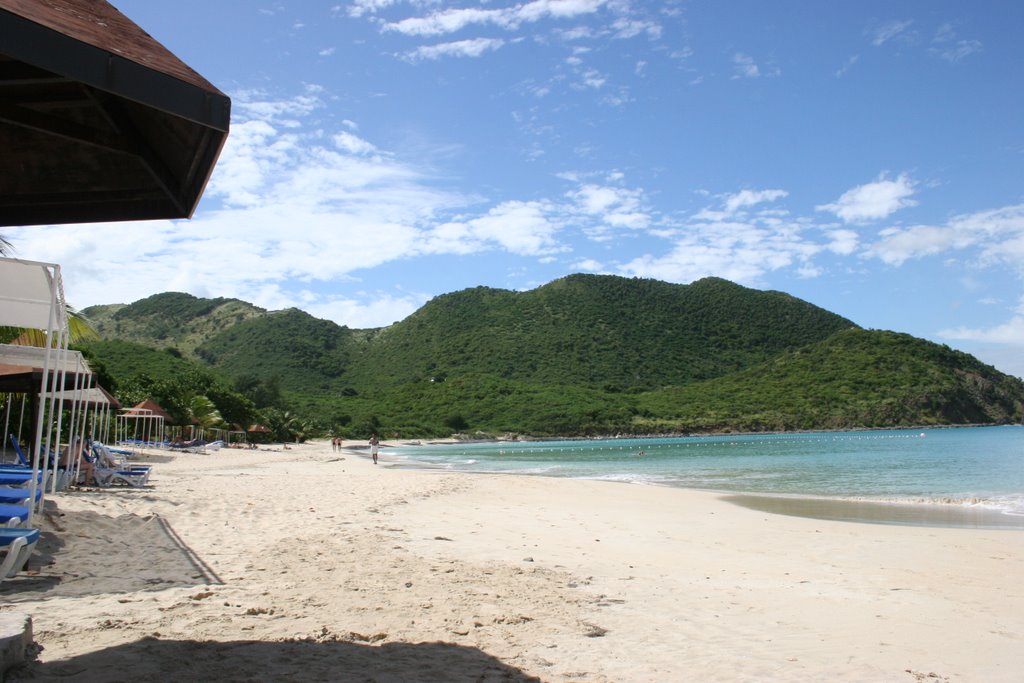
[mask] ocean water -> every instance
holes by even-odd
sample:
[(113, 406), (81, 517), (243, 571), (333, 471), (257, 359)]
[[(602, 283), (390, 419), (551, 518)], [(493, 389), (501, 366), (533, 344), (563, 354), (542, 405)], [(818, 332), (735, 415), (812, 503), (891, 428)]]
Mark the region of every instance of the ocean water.
[(434, 444), (385, 449), (399, 466), (473, 472), (508, 473), (604, 480), (741, 493), (818, 497), (860, 501), (956, 505), (985, 508), (1016, 516), (1024, 516), (1024, 426), (717, 436), (629, 439)]

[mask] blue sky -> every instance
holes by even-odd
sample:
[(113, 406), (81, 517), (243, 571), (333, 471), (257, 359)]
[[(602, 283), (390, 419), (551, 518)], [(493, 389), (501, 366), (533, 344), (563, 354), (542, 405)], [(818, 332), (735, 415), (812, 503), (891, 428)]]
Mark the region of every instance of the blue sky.
[(232, 132), (203, 199), (192, 221), (16, 228), (5, 231), (20, 257), (62, 263), (67, 298), (76, 306), (128, 302), (165, 290), (241, 298), (272, 310), (294, 306), (351, 327), (377, 327), (400, 320), (437, 294), (480, 285), (525, 290), (575, 272), (609, 273), (687, 283), (705, 276), (720, 276), (750, 287), (786, 291), (870, 328), (899, 330), (968, 351), (1006, 371), (1024, 377), (1024, 67), (1024, 2), (643, 2), (627, 0), (539, 0), (449, 3), (438, 0), (273, 1), (243, 0), (113, 0), (113, 4), (233, 99)]

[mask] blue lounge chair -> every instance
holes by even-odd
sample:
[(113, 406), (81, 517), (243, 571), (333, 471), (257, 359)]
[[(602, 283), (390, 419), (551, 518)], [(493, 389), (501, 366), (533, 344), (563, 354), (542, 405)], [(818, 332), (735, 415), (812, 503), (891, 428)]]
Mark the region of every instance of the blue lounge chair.
[(31, 463), (27, 458), (21, 449), (18, 440), (14, 434), (10, 434), (9, 438), (15, 452), (18, 457), (20, 464), (25, 467), (31, 467)]
[(40, 535), (39, 529), (22, 529), (0, 528), (0, 552), (6, 552), (0, 564), (0, 580), (12, 577), (24, 567), (38, 540)]
[[(10, 442), (19, 460), (19, 465), (6, 465), (0, 466), (0, 470), (11, 471), (11, 468), (26, 468), (31, 471), (32, 466), (30, 461), (21, 449), (20, 444), (14, 434), (10, 434), (9, 437)], [(60, 468), (57, 481), (58, 489), (63, 490), (66, 486), (66, 473), (63, 468)], [(46, 476), (49, 470), (49, 465), (40, 471), (41, 483), (46, 482)], [(51, 460), (50, 465), (54, 462)]]
[(0, 504), (0, 527), (17, 527), (21, 526), (27, 522), (30, 514), (30, 509), (27, 505), (5, 504)]
[[(33, 478), (33, 474), (31, 470), (13, 471), (0, 469), (0, 486), (25, 486), (29, 484)], [(34, 476), (38, 482), (42, 483), (42, 474), (38, 473)]]
[[(11, 504), (20, 505), (25, 504), (31, 497), (31, 490), (28, 488), (14, 487), (0, 487), (0, 504)], [(42, 492), (41, 488), (37, 488), (35, 495), (35, 501), (38, 502), (42, 496)]]

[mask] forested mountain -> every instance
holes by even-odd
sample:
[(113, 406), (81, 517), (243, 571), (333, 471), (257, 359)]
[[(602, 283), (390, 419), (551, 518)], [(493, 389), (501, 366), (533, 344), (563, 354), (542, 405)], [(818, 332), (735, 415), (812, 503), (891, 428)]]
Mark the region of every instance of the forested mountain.
[(786, 294), (751, 290), (721, 279), (709, 278), (685, 286), (656, 281), (592, 275), (571, 275), (525, 293), (479, 288), (438, 296), (406, 319), (382, 331), (350, 370), (353, 382), (366, 386), (373, 382), (394, 385), (429, 377), (448, 377), (469, 372), (545, 384), (579, 384), (644, 389), (717, 377), (762, 362), (782, 351), (823, 340), (836, 331), (856, 326), (852, 322)]
[(226, 298), (204, 299), (183, 293), (162, 293), (135, 302), (129, 305), (117, 304), (90, 307), (81, 311), (103, 338), (135, 342), (160, 348), (172, 347), (191, 355), (196, 347), (222, 330), (248, 320), (266, 315), (265, 310), (239, 300)]
[(191, 361), (225, 377), (259, 407), (267, 395), (328, 430), (361, 433), (376, 429), (418, 436), (445, 435), (453, 431), (515, 432), (537, 434), (633, 433), (860, 427), (953, 423), (1020, 422), (1024, 417), (1024, 384), (962, 353), (903, 334), (862, 330), (851, 321), (783, 293), (753, 290), (713, 277), (687, 285), (611, 276), (572, 275), (524, 293), (480, 287), (436, 297), (406, 319), (383, 329), (352, 330), (293, 309), (269, 312), (234, 299), (203, 299), (176, 293), (156, 295), (132, 304), (94, 307), (84, 311), (104, 337), (166, 348), (162, 356), (133, 360), (132, 346), (98, 343), (90, 349), (115, 378), (131, 378), (144, 364), (148, 373), (184, 372), (169, 361)]

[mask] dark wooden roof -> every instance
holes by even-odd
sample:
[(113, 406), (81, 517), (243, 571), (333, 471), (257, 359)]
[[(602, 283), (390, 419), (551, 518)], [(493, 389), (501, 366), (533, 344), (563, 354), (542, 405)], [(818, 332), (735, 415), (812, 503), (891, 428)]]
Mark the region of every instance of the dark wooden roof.
[(191, 217), (229, 131), (230, 99), (104, 0), (0, 0), (0, 226)]

